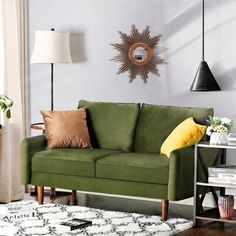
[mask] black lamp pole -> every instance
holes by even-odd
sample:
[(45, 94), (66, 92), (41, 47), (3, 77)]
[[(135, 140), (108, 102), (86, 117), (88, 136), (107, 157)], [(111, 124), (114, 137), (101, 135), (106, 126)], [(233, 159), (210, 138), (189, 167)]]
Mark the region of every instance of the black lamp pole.
[(204, 50), (205, 52), (205, 41), (204, 34), (205, 26), (204, 28), (205, 23), (204, 12), (205, 11), (204, 0), (202, 0), (202, 60), (200, 64), (196, 74), (193, 82), (191, 86), (190, 91), (219, 91), (221, 90), (212, 73), (204, 57), (205, 57)]
[(205, 15), (204, 17), (205, 13), (204, 15), (205, 11), (205, 7), (204, 0), (202, 0), (202, 61), (205, 61), (204, 57), (205, 43), (204, 33), (205, 31)]
[[(52, 112), (54, 108), (54, 104), (53, 97), (54, 97), (53, 94), (53, 73), (54, 65), (55, 64), (51, 63), (51, 108)], [(51, 31), (55, 31), (55, 29), (53, 28), (51, 28)]]

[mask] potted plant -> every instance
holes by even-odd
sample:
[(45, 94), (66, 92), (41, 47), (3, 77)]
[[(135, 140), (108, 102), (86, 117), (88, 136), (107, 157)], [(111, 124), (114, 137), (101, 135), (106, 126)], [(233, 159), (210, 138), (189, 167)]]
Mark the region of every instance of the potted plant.
[(206, 134), (210, 136), (210, 144), (227, 144), (228, 142), (228, 133), (233, 124), (232, 120), (228, 118), (210, 117), (206, 120), (209, 125), (207, 128)]
[(11, 110), (10, 110), (13, 104), (13, 102), (10, 98), (5, 95), (0, 95), (0, 110), (3, 111), (3, 112), (6, 116), (7, 118), (11, 118)]

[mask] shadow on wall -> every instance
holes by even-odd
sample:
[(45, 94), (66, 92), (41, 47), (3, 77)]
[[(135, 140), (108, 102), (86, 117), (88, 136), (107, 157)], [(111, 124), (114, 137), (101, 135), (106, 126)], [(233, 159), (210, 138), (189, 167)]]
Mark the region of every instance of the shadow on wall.
[[(167, 21), (160, 30), (160, 32), (165, 32), (164, 37), (165, 35), (165, 39), (167, 39), (171, 37), (175, 34), (179, 32), (182, 28), (184, 28), (191, 23), (194, 19), (199, 18), (200, 15), (201, 17), (201, 6), (202, 8), (201, 2), (191, 5), (191, 6), (183, 11), (181, 8), (178, 10), (182, 10), (183, 12), (177, 16), (173, 18), (174, 17), (169, 16), (168, 19), (172, 18), (172, 19)], [(171, 13), (174, 15), (176, 12)], [(185, 5), (182, 6), (185, 7)]]
[[(186, 8), (186, 3), (183, 2), (182, 6), (181, 4), (181, 0), (180, 2), (176, 1), (175, 6), (174, 8), (173, 6), (173, 10), (167, 17), (167, 22), (164, 24), (162, 29), (160, 29), (160, 32), (165, 32), (165, 38), (167, 39), (177, 33), (182, 29), (184, 28), (196, 19), (201, 18), (202, 16), (202, 1), (200, 0), (195, 3), (197, 4), (191, 4), (191, 1), (188, 2), (189, 8)], [(219, 6), (222, 1), (223, 0), (215, 0), (213, 1), (205, 1), (205, 16), (209, 12), (215, 9), (219, 8)], [(226, 5), (227, 3), (230, 4), (230, 1), (225, 1), (222, 4)], [(201, 35), (201, 25), (199, 25), (199, 32)], [(174, 17), (172, 17), (176, 15), (178, 16)], [(182, 11), (183, 12), (178, 12), (178, 11)]]
[(83, 32), (71, 32), (70, 35), (70, 45), (72, 61), (74, 63), (78, 63), (85, 62), (87, 58), (86, 59), (85, 46), (85, 37)]
[[(180, 47), (171, 53), (166, 56), (169, 57), (170, 57), (175, 54), (182, 50), (193, 43), (194, 42), (201, 38), (202, 36), (202, 34), (199, 30), (199, 35), (198, 35), (190, 40), (186, 43), (184, 44)], [(230, 23), (236, 20), (236, 17), (233, 17), (223, 22), (222, 23), (215, 26), (206, 31), (205, 32), (205, 36), (210, 33), (213, 32), (218, 29), (224, 26), (225, 25)]]
[[(202, 2), (200, 1), (195, 4), (191, 5), (189, 8), (182, 10), (182, 12), (175, 17), (174, 18), (170, 15), (167, 19), (171, 18), (172, 19), (164, 23), (163, 28), (160, 29), (160, 32), (165, 32), (163, 36), (166, 40), (174, 35), (180, 31), (196, 19), (200, 18), (201, 20), (202, 16)], [(207, 12), (211, 11), (219, 7), (220, 0), (217, 0), (213, 1), (209, 1), (207, 5), (205, 3), (205, 11), (208, 11), (204, 14), (207, 14)], [(220, 25), (217, 25), (211, 29), (207, 31), (205, 29), (205, 34), (209, 32), (214, 30), (219, 27), (236, 19), (235, 18), (235, 17), (232, 18), (227, 20)], [(199, 35), (190, 42), (187, 44), (183, 46), (179, 49), (175, 51), (179, 51), (187, 45), (191, 43), (202, 36), (202, 33), (201, 26), (199, 23)], [(231, 2), (226, 0), (224, 4), (229, 3)], [(175, 13), (177, 12), (172, 12), (173, 15), (177, 14)], [(182, 6), (185, 7), (185, 5)]]
[(212, 72), (216, 75), (214, 75), (219, 85), (222, 90), (226, 90), (231, 91), (236, 89), (236, 82), (235, 78), (236, 72), (236, 67), (232, 68), (231, 69), (226, 71), (222, 63), (220, 62), (216, 62), (212, 67)]

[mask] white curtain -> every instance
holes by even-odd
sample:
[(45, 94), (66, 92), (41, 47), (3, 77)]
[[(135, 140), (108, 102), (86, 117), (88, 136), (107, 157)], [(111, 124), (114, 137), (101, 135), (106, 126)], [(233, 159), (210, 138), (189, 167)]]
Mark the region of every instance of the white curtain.
[(9, 121), (1, 113), (1, 121), (2, 127), (0, 161), (0, 202), (8, 202), (21, 199), (24, 197), (24, 187), (20, 182), (20, 173), (19, 169), (20, 157), (20, 143), (26, 134), (26, 90), (26, 68), (25, 64), (26, 58), (25, 50), (26, 40), (25, 34), (26, 26), (26, 0), (0, 0), (1, 7), (0, 32), (0, 77), (0, 83), (1, 93), (5, 94), (11, 98), (14, 102), (12, 110), (12, 117)]

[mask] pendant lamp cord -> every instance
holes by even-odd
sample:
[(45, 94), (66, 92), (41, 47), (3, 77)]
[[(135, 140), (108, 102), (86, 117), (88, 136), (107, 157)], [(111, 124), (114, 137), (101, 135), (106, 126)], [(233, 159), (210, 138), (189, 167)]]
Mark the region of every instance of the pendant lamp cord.
[(204, 44), (204, 7), (205, 9), (204, 4), (204, 0), (202, 0), (202, 61), (204, 61), (204, 49), (205, 45)]

